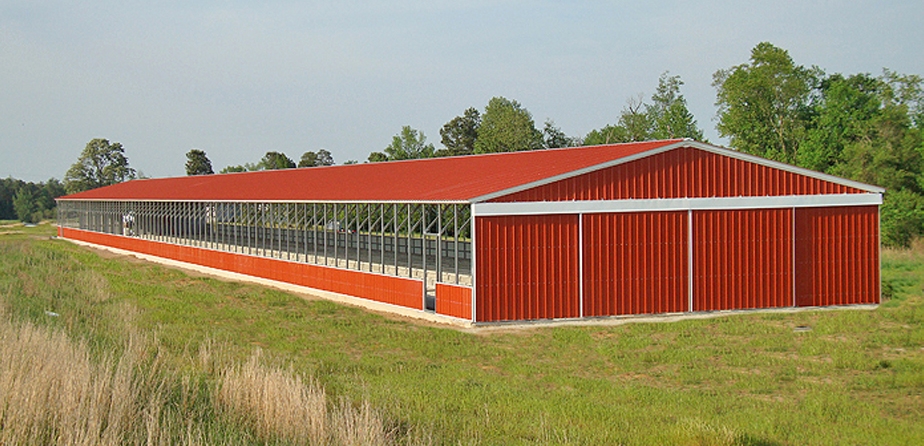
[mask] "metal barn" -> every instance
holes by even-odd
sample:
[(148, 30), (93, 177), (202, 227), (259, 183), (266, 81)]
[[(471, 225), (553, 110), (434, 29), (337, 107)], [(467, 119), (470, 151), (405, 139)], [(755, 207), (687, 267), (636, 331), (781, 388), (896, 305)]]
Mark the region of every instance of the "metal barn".
[(444, 320), (477, 323), (791, 307), (869, 304), (879, 303), (879, 207), (884, 189), (689, 140), (669, 140), (599, 146), (379, 163), (132, 181), (58, 198), (59, 237), (346, 296), (353, 301)]

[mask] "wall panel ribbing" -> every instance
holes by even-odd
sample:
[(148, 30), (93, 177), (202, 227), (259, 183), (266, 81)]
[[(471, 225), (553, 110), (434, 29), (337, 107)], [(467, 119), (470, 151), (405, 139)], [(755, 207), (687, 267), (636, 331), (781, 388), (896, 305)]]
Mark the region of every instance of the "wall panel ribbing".
[(423, 286), (421, 281), (326, 267), (280, 260), (184, 246), (141, 239), (60, 227), (59, 232), (63, 237), (183, 262), (312, 288), (420, 310), (423, 309)]
[(796, 209), (796, 305), (801, 306), (817, 306), (879, 303), (879, 245), (878, 208), (874, 206), (826, 208)]
[(471, 307), (472, 291), (471, 287), (457, 286), (441, 283), (437, 283), (435, 288), (436, 298), (436, 304), (435, 309), (436, 313), (455, 317), (468, 320), (471, 320), (472, 316)]
[(590, 214), (583, 216), (583, 308), (584, 316), (600, 316), (666, 313), (687, 311), (688, 301), (688, 237), (687, 212), (640, 212), (638, 213)]
[(508, 195), (491, 200), (495, 202), (598, 200), (764, 196), (860, 193), (866, 192), (855, 188), (693, 148), (680, 148)]
[(765, 308), (793, 306), (793, 252), (792, 209), (761, 209), (746, 210), (693, 211), (694, 262), (693, 311)]
[(578, 215), (542, 215), (542, 216), (484, 217), (476, 219), (476, 247), (477, 273), (476, 288), (477, 292), (476, 315), (478, 322), (564, 318), (579, 317), (579, 266)]

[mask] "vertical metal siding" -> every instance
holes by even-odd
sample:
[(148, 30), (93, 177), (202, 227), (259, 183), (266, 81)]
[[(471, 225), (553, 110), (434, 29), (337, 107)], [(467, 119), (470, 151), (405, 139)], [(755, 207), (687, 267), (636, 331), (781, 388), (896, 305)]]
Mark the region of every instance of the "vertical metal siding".
[(634, 161), (519, 192), (492, 200), (496, 202), (593, 200), (761, 196), (862, 193), (861, 190), (693, 148), (679, 148)]
[(579, 317), (578, 246), (578, 217), (574, 215), (544, 215), (542, 216), (484, 217), (476, 218), (476, 313), (478, 322), (564, 318)]
[(436, 304), (435, 309), (436, 313), (455, 317), (468, 320), (472, 318), (471, 306), (472, 298), (472, 290), (470, 287), (458, 286), (441, 283), (436, 283)]
[(694, 311), (783, 307), (792, 306), (793, 281), (792, 272), (793, 251), (792, 209), (770, 209), (766, 210), (693, 211), (694, 256)]
[(583, 301), (584, 316), (602, 316), (680, 312), (687, 311), (688, 291), (687, 211), (675, 212), (657, 212), (590, 214), (583, 216), (583, 288), (584, 292)]
[(808, 209), (796, 209), (796, 305), (801, 306), (817, 306), (879, 303), (880, 293), (878, 208), (874, 206)]

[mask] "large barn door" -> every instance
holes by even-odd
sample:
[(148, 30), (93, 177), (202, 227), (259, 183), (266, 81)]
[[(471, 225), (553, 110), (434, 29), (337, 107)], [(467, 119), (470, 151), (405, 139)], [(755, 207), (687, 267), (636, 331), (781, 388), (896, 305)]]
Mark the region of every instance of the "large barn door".
[(791, 209), (757, 209), (753, 210), (713, 210), (693, 212), (693, 235), (694, 241), (693, 258), (694, 274), (693, 311), (704, 311), (784, 307), (793, 305), (793, 230)]
[(688, 311), (688, 220), (686, 211), (671, 212), (642, 212), (587, 214), (583, 216), (583, 316), (602, 316), (683, 312)]
[(878, 209), (875, 205), (854, 207), (807, 208), (796, 210), (796, 306), (817, 306), (879, 303), (879, 242)]
[(579, 274), (578, 215), (540, 215), (536, 216), (482, 217), (476, 219), (476, 247), (477, 291), (476, 314), (478, 322), (567, 318), (579, 317)]

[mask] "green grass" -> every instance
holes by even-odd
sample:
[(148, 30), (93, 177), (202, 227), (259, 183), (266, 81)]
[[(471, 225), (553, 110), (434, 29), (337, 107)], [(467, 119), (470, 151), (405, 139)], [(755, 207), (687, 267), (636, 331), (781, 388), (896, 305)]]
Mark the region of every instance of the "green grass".
[[(184, 272), (121, 257), (103, 256), (66, 242), (48, 239), (54, 230), (42, 226), (0, 236), (0, 292), (11, 317), (60, 328), (102, 350), (120, 347), (126, 329), (156, 334), (157, 343), (176, 370), (193, 367), (187, 359), (206, 341), (221, 345), (225, 353), (244, 362), (258, 346), (268, 361), (317, 378), (333, 399), (367, 400), (384, 414), (397, 431), (428, 431), (436, 444), (921, 444), (924, 440), (924, 248), (883, 252), (883, 287), (891, 296), (879, 309), (750, 314), (668, 323), (634, 323), (615, 326), (543, 327), (515, 330), (469, 332), (406, 321), (320, 300), (309, 300), (269, 288), (188, 275)], [(811, 331), (795, 332), (797, 326), (811, 326)]]

